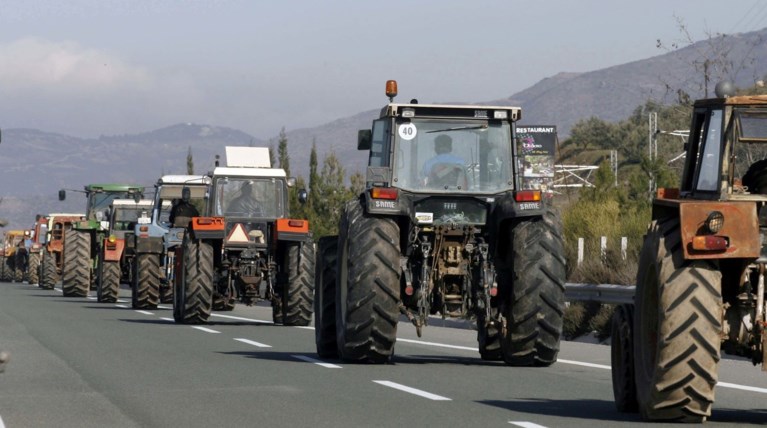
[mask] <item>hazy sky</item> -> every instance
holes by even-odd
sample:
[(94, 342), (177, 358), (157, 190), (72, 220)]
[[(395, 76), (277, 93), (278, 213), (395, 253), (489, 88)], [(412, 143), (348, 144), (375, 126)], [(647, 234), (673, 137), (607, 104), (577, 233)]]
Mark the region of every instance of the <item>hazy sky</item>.
[(590, 71), (663, 54), (655, 45), (658, 38), (669, 44), (684, 41), (677, 21), (681, 19), (694, 40), (705, 39), (708, 34), (748, 32), (767, 26), (767, 0), (671, 0), (618, 1), (612, 0), (382, 1), (360, 0), (337, 1), (243, 0), (0, 0), (0, 128), (26, 127), (79, 136), (109, 135), (147, 131), (182, 122), (234, 127), (264, 139), (275, 136), (284, 125), (288, 130), (318, 125), (384, 105), (384, 81), (397, 79), (402, 101), (415, 97), (422, 101), (483, 101), (507, 97), (557, 73)]

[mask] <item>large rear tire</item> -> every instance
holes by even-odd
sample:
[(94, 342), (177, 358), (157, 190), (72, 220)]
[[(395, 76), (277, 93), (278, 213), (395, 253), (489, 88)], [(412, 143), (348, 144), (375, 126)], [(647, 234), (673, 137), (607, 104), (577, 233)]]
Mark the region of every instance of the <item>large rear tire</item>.
[(132, 307), (136, 309), (156, 309), (158, 305), (160, 285), (160, 263), (158, 254), (146, 253), (141, 253), (136, 255), (136, 271), (133, 276), (132, 289)]
[(338, 237), (334, 236), (320, 238), (318, 245), (318, 255), (315, 268), (314, 323), (315, 329), (315, 339), (318, 356), (322, 358), (338, 358), (338, 350), (336, 336), (336, 306), (335, 297)]
[(634, 311), (633, 304), (625, 304), (617, 306), (612, 316), (611, 342), (611, 369), (613, 390), (616, 407), (619, 412), (626, 413), (634, 413), (638, 411), (633, 351), (633, 333)]
[(282, 289), (283, 311), (283, 324), (287, 326), (307, 326), (311, 321), (313, 309), (315, 262), (315, 249), (313, 241), (309, 240), (301, 243), (289, 244), (285, 253), (284, 276), (287, 277), (287, 282)]
[(507, 325), (501, 341), (504, 362), (514, 366), (548, 366), (557, 361), (563, 325), (565, 282), (566, 275), (564, 251), (560, 221), (552, 210), (548, 208), (543, 217), (520, 222), (511, 229), (509, 238), (510, 246), (499, 269), (499, 285), (504, 287), (505, 300), (502, 312)]
[(55, 254), (50, 252), (46, 252), (43, 257), (41, 263), (42, 271), (42, 275), (40, 283), (40, 287), (44, 289), (54, 289), (55, 285), (58, 281), (58, 275), (56, 267), (56, 258)]
[(91, 260), (90, 256), (91, 248), (91, 234), (72, 229), (65, 232), (63, 255), (62, 274), (62, 289), (64, 297), (87, 297), (91, 282)]
[(178, 285), (174, 290), (174, 319), (177, 323), (190, 324), (197, 324), (206, 322), (210, 315), (212, 306), (213, 286), (213, 249), (211, 245), (200, 240), (185, 239), (182, 263), (181, 278), (177, 278), (176, 284)]
[(28, 274), (28, 283), (31, 285), (38, 285), (40, 280), (40, 276), (39, 274), (41, 255), (40, 253), (31, 253), (29, 254), (27, 270)]
[(645, 239), (640, 257), (635, 304), (634, 356), (639, 409), (642, 419), (656, 421), (704, 422), (710, 414), (715, 395), (714, 390), (718, 376), (722, 308), (721, 275), (715, 262), (704, 260), (684, 260), (679, 219), (669, 218), (652, 223)]
[(102, 261), (101, 266), (101, 271), (97, 286), (97, 301), (105, 303), (114, 303), (118, 300), (121, 272), (119, 262), (113, 261)]
[(390, 218), (381, 218), (366, 215), (359, 201), (354, 200), (346, 204), (340, 227), (338, 262), (338, 277), (336, 293), (337, 315), (336, 324), (338, 349), (342, 360), (379, 363), (388, 362), (393, 356), (397, 330), (400, 275), (399, 226)]

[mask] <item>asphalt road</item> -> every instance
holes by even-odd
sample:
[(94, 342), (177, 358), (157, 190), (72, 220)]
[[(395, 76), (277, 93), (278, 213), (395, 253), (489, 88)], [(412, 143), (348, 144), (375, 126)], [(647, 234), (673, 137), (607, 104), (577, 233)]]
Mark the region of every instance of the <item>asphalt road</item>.
[[(316, 359), (313, 329), (271, 325), (271, 308), (238, 306), (233, 312), (214, 312), (210, 322), (201, 328), (173, 324), (170, 306), (151, 311), (131, 310), (129, 290), (121, 290), (121, 301), (116, 304), (98, 304), (94, 298), (64, 298), (59, 290), (49, 291), (25, 284), (0, 283), (0, 349), (11, 353), (11, 359), (0, 379), (0, 427), (158, 427), (181, 426), (352, 427), (605, 427), (641, 425), (637, 416), (618, 413), (614, 408), (609, 367), (609, 346), (564, 341), (559, 361), (549, 368), (515, 368), (479, 359), (474, 330), (431, 325), (419, 340), (410, 324), (401, 323), (392, 365), (362, 365)], [(767, 423), (767, 375), (746, 361), (724, 358), (720, 366), (720, 380), (713, 416), (706, 426), (720, 427)]]

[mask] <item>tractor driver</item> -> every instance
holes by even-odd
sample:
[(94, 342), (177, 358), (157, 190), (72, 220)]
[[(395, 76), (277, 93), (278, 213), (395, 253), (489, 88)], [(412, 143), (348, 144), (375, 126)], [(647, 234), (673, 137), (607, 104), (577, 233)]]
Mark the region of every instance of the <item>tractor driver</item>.
[(422, 173), (424, 178), (428, 179), (435, 171), (435, 166), (445, 166), (454, 165), (462, 169), (465, 163), (463, 159), (453, 154), (452, 153), (452, 138), (446, 134), (442, 134), (435, 138), (434, 143), (434, 149), (437, 155), (430, 159), (424, 164)]
[(246, 181), (241, 186), (239, 195), (230, 202), (227, 211), (228, 214), (244, 214), (248, 216), (252, 215), (257, 216), (262, 216), (262, 211), (261, 206), (254, 194), (254, 186), (250, 181)]
[(190, 197), (191, 190), (187, 187), (182, 188), (182, 196), (180, 200), (176, 200), (172, 208), (169, 216), (169, 220), (173, 225), (175, 227), (187, 227), (192, 217), (199, 217), (199, 212), (195, 206), (190, 203)]

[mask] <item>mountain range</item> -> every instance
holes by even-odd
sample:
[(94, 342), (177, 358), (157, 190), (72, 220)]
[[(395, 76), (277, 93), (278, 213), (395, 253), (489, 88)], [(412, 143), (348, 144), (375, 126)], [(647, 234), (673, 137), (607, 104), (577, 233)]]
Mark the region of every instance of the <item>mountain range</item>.
[[(215, 154), (223, 156), (225, 145), (277, 147), (277, 138), (259, 138), (235, 129), (210, 125), (185, 123), (136, 134), (104, 136), (87, 139), (30, 129), (9, 128), (3, 130), (0, 146), (0, 169), (5, 179), (0, 181), (0, 217), (9, 220), (8, 228), (31, 227), (35, 213), (83, 211), (84, 199), (70, 196), (65, 202), (58, 201), (56, 195), (59, 188), (80, 189), (87, 183), (108, 182), (128, 182), (151, 186), (161, 174), (185, 173), (187, 153), (192, 150), (196, 174), (212, 169)], [(608, 121), (618, 121), (627, 117), (639, 106), (650, 100), (666, 103), (676, 102), (680, 89), (694, 98), (706, 95), (702, 67), (704, 63), (712, 76), (726, 75), (741, 87), (748, 87), (767, 76), (767, 28), (756, 32), (714, 37), (650, 58), (583, 73), (561, 72), (513, 95), (488, 101), (461, 100), (468, 103), (491, 105), (513, 105), (522, 107), (522, 125), (544, 124), (557, 126), (561, 138), (566, 137), (575, 123), (593, 116)], [(308, 177), (310, 149), (315, 144), (321, 162), (329, 152), (335, 153), (348, 174), (365, 169), (367, 153), (356, 151), (357, 130), (369, 127), (385, 103), (383, 93), (380, 106), (320, 126), (286, 131), (292, 175)], [(715, 81), (709, 81), (708, 95), (712, 94)]]

